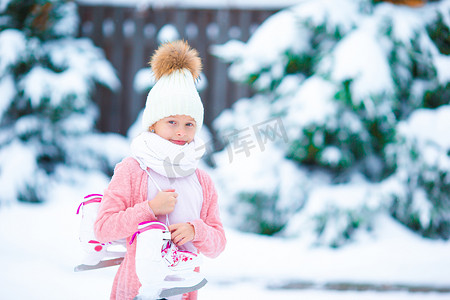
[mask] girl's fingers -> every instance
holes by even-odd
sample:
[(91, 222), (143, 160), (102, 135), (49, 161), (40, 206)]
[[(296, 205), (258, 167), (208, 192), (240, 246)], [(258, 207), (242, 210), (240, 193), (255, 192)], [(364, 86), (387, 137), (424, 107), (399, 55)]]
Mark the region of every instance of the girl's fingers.
[(179, 226), (179, 224), (172, 224), (170, 225), (169, 226), (170, 233), (171, 231), (173, 233)]
[(194, 233), (189, 230), (191, 225), (186, 224), (188, 223), (179, 223), (177, 224), (169, 225), (169, 229), (171, 233), (171, 237), (173, 242), (177, 245), (180, 246), (184, 244), (193, 239), (193, 234)]
[(186, 243), (186, 240), (188, 240), (184, 237), (181, 238), (181, 239), (174, 243), (178, 244), (177, 245), (177, 246), (181, 246)]
[(176, 229), (172, 231), (171, 232), (171, 236), (172, 240), (176, 245), (180, 246), (184, 244), (185, 243), (184, 239), (186, 239), (186, 238), (181, 230)]

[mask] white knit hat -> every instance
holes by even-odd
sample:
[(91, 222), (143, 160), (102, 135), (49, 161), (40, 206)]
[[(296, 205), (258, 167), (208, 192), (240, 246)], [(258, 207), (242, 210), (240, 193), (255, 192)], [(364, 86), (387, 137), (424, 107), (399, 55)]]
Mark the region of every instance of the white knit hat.
[(203, 105), (195, 85), (195, 80), (198, 79), (201, 69), (201, 61), (196, 50), (191, 48), (185, 41), (176, 41), (161, 45), (152, 57), (151, 62), (151, 67), (157, 81), (148, 94), (142, 120), (144, 130), (148, 130), (151, 125), (164, 118), (174, 115), (187, 115), (193, 118), (196, 122), (197, 133), (201, 128), (203, 123), (204, 113)]

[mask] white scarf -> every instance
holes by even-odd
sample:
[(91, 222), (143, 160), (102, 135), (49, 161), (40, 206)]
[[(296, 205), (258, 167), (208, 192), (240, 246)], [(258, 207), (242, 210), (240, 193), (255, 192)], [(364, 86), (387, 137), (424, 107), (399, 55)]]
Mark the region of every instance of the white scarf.
[(205, 146), (202, 140), (196, 137), (194, 139), (191, 143), (183, 145), (177, 145), (165, 139), (154, 133), (148, 132), (143, 132), (135, 138), (134, 138), (131, 144), (131, 153), (145, 168), (148, 167), (160, 174), (169, 178), (180, 177), (184, 177), (190, 175), (195, 172), (199, 161), (205, 152)]

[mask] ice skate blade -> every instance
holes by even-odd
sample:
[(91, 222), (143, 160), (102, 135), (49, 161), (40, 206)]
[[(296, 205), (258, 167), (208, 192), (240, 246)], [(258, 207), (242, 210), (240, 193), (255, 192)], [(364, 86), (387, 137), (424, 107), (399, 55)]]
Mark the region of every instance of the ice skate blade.
[(201, 282), (194, 286), (188, 287), (176, 287), (163, 290), (160, 294), (160, 297), (168, 297), (178, 295), (195, 291), (201, 288), (206, 285), (207, 281), (206, 279), (203, 279)]
[(95, 265), (91, 265), (81, 264), (77, 266), (74, 268), (74, 272), (77, 272), (91, 270), (120, 265), (124, 258), (122, 257), (118, 257), (120, 258), (115, 258), (113, 259), (100, 261), (99, 263)]
[(135, 296), (137, 297), (133, 298), (133, 300), (168, 300), (165, 298), (151, 299), (145, 299), (139, 296)]

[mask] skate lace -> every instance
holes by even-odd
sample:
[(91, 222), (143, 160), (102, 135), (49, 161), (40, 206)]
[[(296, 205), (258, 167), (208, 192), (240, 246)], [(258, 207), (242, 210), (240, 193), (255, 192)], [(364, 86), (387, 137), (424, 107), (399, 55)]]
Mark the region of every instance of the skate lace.
[[(161, 187), (158, 184), (154, 178), (152, 177), (145, 164), (144, 164), (136, 157), (134, 157), (138, 162), (140, 165), (141, 169), (143, 169), (148, 175), (148, 176), (154, 184), (158, 190), (158, 191), (162, 191)], [(168, 214), (166, 214), (166, 223), (168, 227), (170, 225), (169, 221)]]
[(168, 241), (170, 242), (167, 242), (166, 247), (162, 250), (161, 254), (163, 258), (167, 263), (169, 267), (174, 267), (178, 265), (179, 263), (193, 260), (193, 258), (197, 256), (195, 253), (188, 251), (180, 250), (172, 241)]

